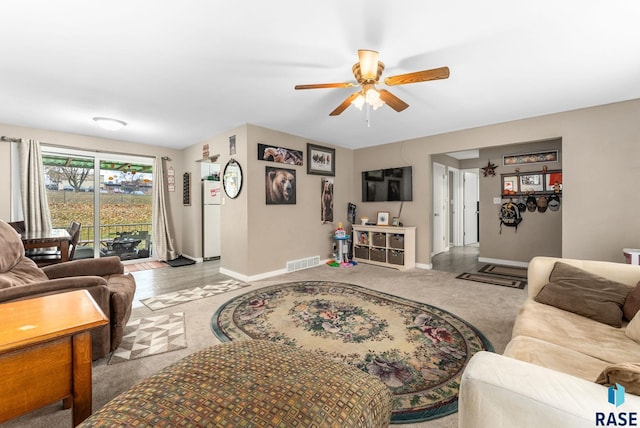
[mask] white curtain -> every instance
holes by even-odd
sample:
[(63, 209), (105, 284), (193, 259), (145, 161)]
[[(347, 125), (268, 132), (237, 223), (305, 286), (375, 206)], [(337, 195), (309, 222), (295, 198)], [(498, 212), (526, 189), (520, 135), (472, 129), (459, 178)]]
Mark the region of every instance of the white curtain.
[(167, 216), (167, 212), (165, 196), (165, 159), (160, 159), (156, 158), (154, 162), (154, 182), (156, 183), (154, 187), (154, 210), (153, 215), (154, 219), (153, 240), (154, 255), (161, 261), (174, 260), (177, 256)]
[(47, 230), (51, 229), (51, 220), (44, 179), (44, 170), (42, 159), (40, 144), (38, 141), (29, 139), (21, 139), (19, 143), (20, 171), (20, 187), (22, 207), (26, 230), (31, 231)]

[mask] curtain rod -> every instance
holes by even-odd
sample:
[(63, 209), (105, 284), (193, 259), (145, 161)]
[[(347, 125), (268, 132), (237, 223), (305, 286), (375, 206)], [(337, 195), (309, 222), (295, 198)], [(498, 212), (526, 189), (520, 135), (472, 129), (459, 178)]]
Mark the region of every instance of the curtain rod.
[(1, 138), (0, 136), (0, 141), (11, 142), (19, 142), (22, 140), (18, 138), (14, 138), (3, 136)]
[[(111, 152), (96, 149), (92, 150), (86, 149), (80, 149), (73, 147), (61, 145), (57, 145), (45, 143), (41, 143), (47, 146), (54, 147), (67, 148), (75, 150), (78, 150), (90, 152), (109, 154), (131, 156), (144, 157), (151, 158), (156, 156), (142, 155), (129, 153)], [(13, 138), (5, 136), (1, 136), (0, 141), (9, 142), (19, 142), (23, 139), (19, 138)], [(172, 161), (172, 159), (168, 156), (161, 156), (161, 160)]]

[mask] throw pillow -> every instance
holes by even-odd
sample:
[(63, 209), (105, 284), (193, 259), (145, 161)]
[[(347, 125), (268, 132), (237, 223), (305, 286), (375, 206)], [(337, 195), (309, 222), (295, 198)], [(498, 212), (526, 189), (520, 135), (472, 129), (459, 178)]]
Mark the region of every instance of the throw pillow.
[(630, 338), (639, 343), (640, 343), (640, 314), (636, 314), (627, 326), (625, 332), (626, 336)]
[(640, 309), (640, 281), (628, 296), (623, 306), (623, 311), (624, 317), (628, 320), (632, 320), (636, 314)]
[(617, 383), (621, 385), (625, 388), (625, 392), (640, 395), (640, 363), (620, 363), (607, 366), (596, 380), (596, 383), (607, 386), (611, 386)]
[(556, 262), (549, 278), (549, 283), (544, 286), (536, 297), (535, 301), (557, 307), (615, 327), (622, 327), (622, 309), (630, 289), (624, 284), (613, 281), (562, 262)]

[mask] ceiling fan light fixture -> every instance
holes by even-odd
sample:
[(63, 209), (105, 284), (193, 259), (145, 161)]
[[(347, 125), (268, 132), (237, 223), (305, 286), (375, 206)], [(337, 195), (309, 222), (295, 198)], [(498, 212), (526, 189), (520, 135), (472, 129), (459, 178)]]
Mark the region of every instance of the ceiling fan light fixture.
[(104, 117), (94, 117), (93, 120), (102, 128), (106, 130), (112, 131), (116, 131), (121, 129), (128, 124), (123, 121), (116, 119)]
[(370, 50), (358, 50), (360, 70), (362, 77), (366, 80), (375, 80), (377, 76), (378, 70), (378, 52)]
[(362, 108), (365, 102), (365, 97), (361, 94), (360, 94), (350, 103), (360, 110), (362, 110)]
[(368, 105), (372, 106), (374, 110), (382, 106), (384, 103), (381, 98), (380, 93), (376, 89), (374, 85), (368, 84), (369, 85), (364, 85), (363, 89), (365, 100)]

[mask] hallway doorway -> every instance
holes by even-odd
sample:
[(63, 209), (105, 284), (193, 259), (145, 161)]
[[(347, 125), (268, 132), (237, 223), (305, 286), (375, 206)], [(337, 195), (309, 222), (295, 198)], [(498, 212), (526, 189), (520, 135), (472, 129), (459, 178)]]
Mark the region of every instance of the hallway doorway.
[(458, 271), (463, 272), (465, 267), (470, 266), (475, 269), (479, 253), (479, 168), (460, 169), (433, 161), (432, 166), (432, 208), (432, 265), (435, 270)]
[(431, 261), (433, 270), (448, 272), (459, 274), (466, 272), (473, 273), (479, 271), (477, 270), (485, 264), (478, 262), (479, 252), (479, 244), (473, 244), (465, 246), (458, 246), (452, 247), (447, 251), (443, 252), (432, 257)]

